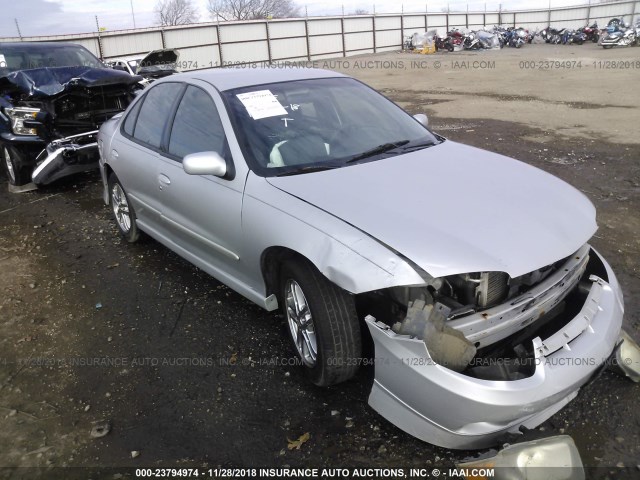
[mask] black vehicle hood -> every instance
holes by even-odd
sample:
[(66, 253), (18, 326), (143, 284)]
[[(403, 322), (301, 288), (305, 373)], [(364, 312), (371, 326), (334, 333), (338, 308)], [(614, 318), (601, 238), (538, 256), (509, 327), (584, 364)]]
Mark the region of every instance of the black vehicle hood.
[(176, 63), (179, 57), (179, 52), (175, 49), (162, 49), (149, 52), (140, 62), (140, 67), (148, 67), (157, 65), (174, 64)]
[(118, 84), (127, 85), (135, 84), (143, 79), (139, 76), (133, 76), (125, 72), (104, 68), (94, 68), (79, 66), (75, 67), (64, 67), (40, 68), (16, 71), (0, 78), (0, 92), (5, 93), (19, 92), (35, 98), (42, 98), (54, 96), (74, 87), (92, 87)]
[(148, 54), (141, 61), (137, 70), (138, 75), (147, 76), (153, 78), (158, 78), (176, 73), (177, 73), (176, 63), (179, 57), (179, 52), (175, 49), (164, 49), (152, 51)]

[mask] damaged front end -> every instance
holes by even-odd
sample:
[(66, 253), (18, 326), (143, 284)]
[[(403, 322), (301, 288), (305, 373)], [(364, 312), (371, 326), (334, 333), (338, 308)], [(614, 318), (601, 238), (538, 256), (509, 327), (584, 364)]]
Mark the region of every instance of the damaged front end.
[[(368, 402), (377, 412), (403, 430), (427, 442), (444, 447), (462, 449), (488, 447), (519, 433), (522, 427), (533, 428), (547, 419), (574, 398), (581, 387), (597, 374), (610, 358), (619, 338), (624, 308), (620, 288), (613, 272), (604, 259), (586, 244), (574, 254), (549, 266), (514, 279), (503, 273), (486, 272), (433, 279), (425, 286), (377, 292), (372, 296), (388, 295), (387, 302), (371, 302), (373, 314), (365, 318), (375, 345), (375, 382)], [(388, 306), (376, 311), (375, 304)]]
[[(142, 78), (106, 68), (86, 50), (77, 45), (64, 44), (64, 46), (34, 43), (29, 45), (2, 44), (0, 49), (6, 57), (7, 71), (0, 78), (0, 155), (14, 191), (24, 191), (48, 184), (64, 176), (96, 168), (99, 158), (95, 136), (101, 124), (113, 116), (124, 111), (141, 87), (138, 83)], [(77, 58), (71, 55), (83, 55), (90, 66), (47, 66), (35, 68), (20, 69), (21, 64), (17, 59), (29, 58), (28, 67), (49, 52), (57, 59)], [(9, 61), (9, 54), (15, 59)]]

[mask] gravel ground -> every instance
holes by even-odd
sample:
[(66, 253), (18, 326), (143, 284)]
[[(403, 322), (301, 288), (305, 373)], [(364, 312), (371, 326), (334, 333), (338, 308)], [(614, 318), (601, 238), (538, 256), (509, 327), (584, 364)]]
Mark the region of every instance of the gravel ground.
[[(44, 190), (17, 195), (0, 188), (0, 388), (0, 467), (256, 466), (373, 467), (449, 467), (472, 452), (451, 451), (420, 442), (389, 424), (365, 404), (373, 379), (373, 369), (364, 367), (352, 382), (322, 390), (305, 382), (298, 368), (287, 364), (292, 357), (282, 317), (261, 310), (152, 240), (131, 246), (120, 240), (109, 210), (103, 205), (98, 174), (92, 173), (74, 177)], [(390, 54), (350, 58), (349, 68), (338, 66), (384, 92), (412, 113), (428, 112), (432, 128), (450, 139), (512, 156), (555, 174), (581, 189), (597, 205), (600, 228), (592, 243), (610, 261), (624, 289), (626, 306), (625, 329), (640, 341), (640, 237), (639, 94), (637, 88), (639, 67), (599, 69), (597, 61), (618, 60), (636, 65), (639, 49), (603, 50), (594, 44), (572, 47), (529, 45), (520, 50), (433, 55)], [(640, 414), (637, 408), (638, 386), (608, 370), (583, 390), (573, 402), (537, 429), (547, 434), (567, 433), (576, 440), (584, 462), (593, 477), (637, 478), (640, 467)], [(583, 67), (520, 68), (519, 61), (575, 60), (582, 59)], [(356, 68), (354, 61), (426, 62), (419, 68)], [(19, 478), (36, 470), (0, 470), (0, 478)], [(308, 433), (310, 438), (297, 449), (288, 450), (289, 441)], [(495, 60), (494, 69), (472, 67), (476, 60)], [(453, 63), (469, 61), (469, 69)]]

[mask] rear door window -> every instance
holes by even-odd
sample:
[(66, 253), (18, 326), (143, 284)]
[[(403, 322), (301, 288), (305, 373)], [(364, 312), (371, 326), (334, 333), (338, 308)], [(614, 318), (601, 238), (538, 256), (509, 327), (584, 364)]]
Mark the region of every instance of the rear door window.
[(134, 138), (148, 145), (156, 148), (160, 148), (164, 129), (176, 98), (179, 94), (183, 87), (183, 84), (177, 83), (164, 83), (159, 85), (152, 87), (146, 95), (138, 116), (133, 134)]

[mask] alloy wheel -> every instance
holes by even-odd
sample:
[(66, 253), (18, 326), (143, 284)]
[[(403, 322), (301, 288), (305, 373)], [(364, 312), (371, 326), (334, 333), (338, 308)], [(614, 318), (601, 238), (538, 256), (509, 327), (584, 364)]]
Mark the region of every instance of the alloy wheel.
[(121, 230), (126, 233), (131, 229), (131, 219), (128, 202), (124, 191), (120, 185), (117, 183), (112, 186), (112, 207), (117, 222)]
[(291, 279), (287, 281), (285, 289), (285, 296), (286, 312), (291, 334), (298, 352), (304, 364), (309, 367), (314, 367), (317, 361), (317, 354), (318, 350), (315, 327), (308, 303), (304, 294), (299, 284), (295, 280)]

